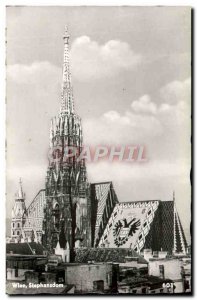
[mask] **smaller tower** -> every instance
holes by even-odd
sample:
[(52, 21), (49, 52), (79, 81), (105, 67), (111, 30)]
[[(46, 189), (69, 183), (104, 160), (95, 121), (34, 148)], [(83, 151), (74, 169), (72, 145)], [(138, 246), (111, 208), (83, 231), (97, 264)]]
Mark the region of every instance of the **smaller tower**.
[(11, 236), (14, 241), (16, 242), (20, 242), (22, 237), (22, 229), (25, 219), (25, 213), (26, 209), (25, 202), (25, 194), (23, 193), (21, 177), (19, 181), (19, 186), (18, 191), (15, 195), (15, 202), (14, 206), (12, 210), (11, 232)]

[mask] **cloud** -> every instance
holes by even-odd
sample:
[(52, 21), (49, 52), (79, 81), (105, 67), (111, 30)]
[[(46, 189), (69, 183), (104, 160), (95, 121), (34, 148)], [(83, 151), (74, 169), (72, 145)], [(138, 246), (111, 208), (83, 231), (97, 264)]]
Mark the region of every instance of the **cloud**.
[(117, 123), (123, 125), (129, 125), (131, 124), (131, 120), (130, 119), (126, 114), (122, 116), (117, 112), (115, 111), (109, 111), (103, 114), (103, 120), (107, 122)]
[(160, 94), (160, 95), (163, 101), (171, 104), (175, 104), (181, 101), (185, 102), (186, 101), (190, 101), (191, 97), (191, 79), (189, 78), (185, 79), (187, 80), (181, 81), (176, 81), (178, 80), (169, 83), (162, 88), (161, 87)]
[(139, 98), (139, 100), (133, 101), (131, 105), (131, 109), (132, 108), (134, 112), (141, 113), (150, 113), (155, 114), (157, 110), (157, 108), (156, 104), (152, 102), (150, 96), (146, 94)]
[[(169, 83), (160, 89), (159, 94), (161, 104), (157, 107), (158, 116), (163, 124), (165, 124), (166, 134), (170, 131), (173, 131), (176, 137), (180, 132), (183, 138), (183, 134), (188, 140), (190, 137), (191, 125), (191, 121), (190, 117), (191, 113), (191, 79), (187, 78), (186, 80), (180, 81), (173, 81)], [(184, 146), (188, 143), (185, 140), (185, 145)]]
[(152, 100), (150, 95), (146, 94), (142, 96), (137, 100), (133, 101), (131, 104), (131, 108), (133, 112), (142, 114), (144, 113), (151, 114), (168, 113), (172, 110), (180, 111), (188, 113), (187, 107), (190, 103), (191, 97), (191, 80), (192, 79), (188, 78), (186, 80), (182, 81), (174, 81), (169, 83), (160, 89), (158, 93), (158, 97), (157, 101)]
[[(100, 46), (96, 41), (91, 40), (89, 36), (82, 36), (74, 40), (70, 52), (71, 68), (73, 77), (82, 82), (94, 79), (99, 79), (116, 76), (123, 71), (131, 70), (140, 63), (141, 59), (140, 55), (133, 52), (128, 43), (117, 40), (111, 40)], [(61, 69), (47, 61), (36, 61), (29, 65), (17, 64), (7, 66), (7, 77), (18, 84), (38, 84), (38, 82), (49, 85), (56, 82), (60, 82), (61, 76)]]
[(162, 127), (158, 119), (153, 115), (140, 114), (136, 114), (129, 110), (121, 114), (116, 111), (108, 111), (98, 118), (89, 118), (83, 120), (84, 136), (85, 142), (88, 144), (97, 144), (101, 143), (108, 144), (121, 144), (143, 143), (148, 140), (152, 140), (156, 136), (161, 135), (162, 131)]
[(176, 161), (176, 159), (173, 163), (166, 161), (162, 161), (156, 160), (153, 162), (147, 162), (143, 163), (135, 162), (123, 162), (115, 161), (111, 162), (107, 161), (101, 161), (98, 163), (93, 164), (91, 163), (87, 163), (89, 176), (97, 182), (102, 181), (109, 181), (111, 180), (117, 182), (121, 182), (123, 183), (131, 180), (131, 178), (135, 178), (135, 180), (146, 180), (148, 176), (153, 180), (159, 177), (172, 177), (185, 176), (189, 182), (189, 170), (187, 167), (188, 162), (184, 160), (180, 161)]
[[(189, 78), (182, 81), (172, 81), (160, 89), (157, 93), (157, 99), (152, 99), (150, 95), (145, 94), (134, 100), (125, 112), (121, 113), (114, 110), (108, 111), (104, 113), (98, 118), (83, 119), (83, 126), (86, 132), (85, 137), (87, 143), (117, 143), (129, 143), (132, 141), (139, 141), (146, 142), (164, 134), (169, 134), (172, 130), (176, 135), (182, 125), (185, 130), (186, 135), (189, 128), (190, 107), (189, 103), (190, 99), (191, 80)], [(59, 92), (58, 86), (61, 78), (61, 69), (46, 61), (41, 62), (35, 62), (29, 65), (24, 65), (16, 64), (7, 67), (7, 72), (8, 82), (14, 82), (16, 86), (22, 84), (28, 92), (30, 86), (33, 85), (33, 89), (28, 97), (30, 100), (26, 99), (26, 103), (34, 98), (34, 108), (39, 107), (39, 101), (50, 101), (55, 102), (51, 97), (57, 97), (55, 93)], [(111, 41), (100, 47), (96, 42), (91, 41), (89, 37), (83, 37), (75, 40), (72, 50), (83, 44), (90, 50), (82, 55), (92, 56), (87, 53), (91, 52), (96, 54), (95, 63), (99, 68), (101, 61), (98, 61), (98, 57), (102, 57), (103, 60), (107, 58), (111, 49), (111, 55), (121, 56), (122, 60), (116, 60), (116, 66), (124, 66), (125, 69), (130, 65), (124, 62), (122, 54), (119, 53), (121, 47), (129, 52), (129, 46), (124, 43), (116, 41)], [(22, 89), (18, 86), (17, 93)], [(114, 58), (109, 61), (113, 62)]]
[(17, 64), (7, 66), (7, 76), (8, 80), (14, 81), (17, 84), (25, 84), (32, 85), (30, 84), (38, 85), (46, 87), (50, 87), (51, 84), (57, 84), (60, 80), (59, 81), (61, 74), (61, 69), (47, 61), (41, 61), (39, 62), (33, 62), (33, 63), (29, 65)]
[(121, 72), (121, 71), (133, 69), (141, 60), (141, 56), (133, 52), (128, 43), (117, 40), (111, 40), (103, 45), (99, 45), (96, 41), (91, 40), (89, 36), (81, 36), (74, 41), (71, 48), (72, 73), (75, 78), (81, 81), (85, 81), (93, 79), (99, 79), (105, 77), (115, 76)]
[(187, 133), (190, 127), (190, 112), (191, 108), (190, 104), (191, 96), (191, 79), (187, 78), (186, 80), (180, 81), (173, 81), (169, 83), (163, 87), (158, 91), (156, 95), (156, 99), (152, 99), (151, 96), (146, 94), (140, 97), (136, 100), (131, 103), (131, 110), (132, 112), (142, 116), (145, 114), (150, 115), (148, 116), (154, 115), (165, 132), (169, 134), (169, 130), (174, 132), (176, 135), (179, 130), (184, 131), (187, 127)]
[[(155, 97), (152, 100), (151, 96), (146, 94), (133, 101), (126, 111), (121, 113), (117, 111), (113, 110), (106, 112), (98, 118), (89, 118), (83, 120), (84, 135), (85, 143), (93, 145), (99, 144), (114, 145), (118, 145), (122, 144), (126, 145), (144, 145), (148, 152), (148, 157), (151, 161), (167, 159), (172, 162), (175, 159), (179, 158), (190, 160), (190, 134), (191, 130), (190, 119), (190, 98), (186, 98), (186, 94), (182, 87), (185, 98), (177, 98), (177, 103), (166, 103), (158, 90)], [(183, 86), (188, 90), (189, 79), (183, 81)], [(176, 89), (173, 82), (172, 84), (174, 93), (176, 96)], [(179, 93), (181, 89), (177, 88), (177, 93)], [(166, 100), (167, 98), (167, 89), (166, 91)], [(167, 86), (171, 86), (170, 82)], [(177, 86), (181, 86), (181, 83)]]

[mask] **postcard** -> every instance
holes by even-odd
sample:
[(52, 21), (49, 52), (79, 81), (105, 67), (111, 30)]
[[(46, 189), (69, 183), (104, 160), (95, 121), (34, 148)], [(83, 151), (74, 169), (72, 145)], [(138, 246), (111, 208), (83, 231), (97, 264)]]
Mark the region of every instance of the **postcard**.
[(191, 160), (191, 65), (192, 59), (191, 38), (192, 11), (191, 7), (176, 6), (172, 7), (97, 6), (8, 6), (6, 10), (6, 133), (7, 152), (6, 249), (6, 293), (10, 295), (83, 294), (113, 295), (144, 294), (192, 294), (191, 249), (191, 184), (190, 180)]

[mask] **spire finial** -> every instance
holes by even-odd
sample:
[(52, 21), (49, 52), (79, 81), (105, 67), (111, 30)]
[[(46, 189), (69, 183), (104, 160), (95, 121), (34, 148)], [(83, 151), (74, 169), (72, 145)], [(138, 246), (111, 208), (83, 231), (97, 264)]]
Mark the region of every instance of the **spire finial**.
[(69, 38), (68, 27), (66, 24), (65, 28), (65, 32), (63, 37), (64, 41), (64, 52), (63, 71), (62, 87), (61, 102), (61, 106), (60, 113), (73, 113), (74, 111), (74, 107), (73, 94), (72, 90), (71, 77), (69, 61)]
[(22, 187), (22, 180), (23, 179), (19, 178), (19, 185), (17, 197), (19, 199), (24, 199), (24, 195)]
[(175, 191), (173, 189), (173, 201), (175, 201)]
[(64, 40), (67, 44), (70, 36), (68, 32), (68, 27), (69, 26), (65, 25), (65, 31), (63, 37)]

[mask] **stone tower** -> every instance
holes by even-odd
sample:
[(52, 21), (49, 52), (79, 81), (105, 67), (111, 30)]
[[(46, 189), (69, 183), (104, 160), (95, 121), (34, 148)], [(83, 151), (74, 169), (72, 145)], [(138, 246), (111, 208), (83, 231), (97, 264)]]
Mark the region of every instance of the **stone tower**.
[[(81, 118), (74, 112), (74, 103), (69, 62), (69, 35), (66, 27), (64, 37), (64, 48), (63, 71), (61, 99), (61, 103), (59, 115), (51, 120), (50, 137), (49, 164), (46, 177), (46, 204), (44, 209), (43, 232), (42, 241), (44, 246), (51, 252), (54, 252), (58, 242), (63, 249), (69, 247), (71, 254), (71, 260), (74, 249), (82, 246), (87, 247), (91, 245), (91, 226), (90, 217), (91, 209), (90, 204), (89, 185), (87, 179), (85, 160), (77, 160), (82, 151), (83, 139), (81, 123)], [(71, 151), (76, 152), (75, 156), (70, 157)]]
[(18, 191), (15, 195), (15, 202), (14, 206), (12, 210), (11, 232), (11, 236), (14, 241), (16, 242), (20, 242), (22, 237), (22, 230), (25, 220), (25, 213), (26, 209), (25, 202), (25, 195), (23, 192), (21, 179), (20, 178)]

